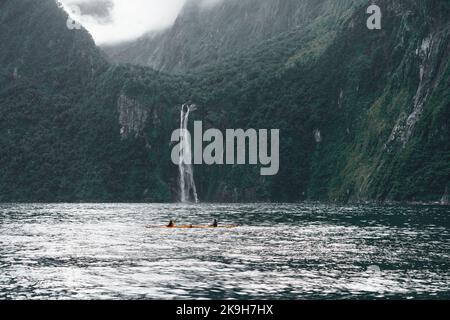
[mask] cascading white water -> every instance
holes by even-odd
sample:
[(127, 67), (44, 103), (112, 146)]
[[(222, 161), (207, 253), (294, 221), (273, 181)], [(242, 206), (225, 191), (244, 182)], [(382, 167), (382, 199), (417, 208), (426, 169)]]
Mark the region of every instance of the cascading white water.
[(196, 204), (199, 202), (198, 197), (194, 179), (194, 174), (192, 164), (191, 144), (188, 135), (188, 123), (190, 112), (196, 109), (195, 105), (190, 105), (184, 104), (181, 109), (181, 113), (180, 128), (181, 131), (180, 136), (180, 147), (179, 170), (179, 179), (180, 195), (180, 199), (182, 203), (190, 202), (192, 196)]

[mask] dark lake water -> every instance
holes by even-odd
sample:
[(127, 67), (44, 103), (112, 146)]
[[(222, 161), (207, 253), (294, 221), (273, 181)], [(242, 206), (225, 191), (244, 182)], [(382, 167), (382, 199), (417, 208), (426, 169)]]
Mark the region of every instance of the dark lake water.
[[(450, 299), (450, 207), (432, 206), (339, 206), (310, 203), (306, 204), (190, 205), (168, 204), (0, 204), (0, 299), (268, 299), (306, 299), (393, 298), (410, 299), (419, 298)], [(176, 218), (179, 223), (209, 224), (215, 217), (223, 224), (240, 224), (237, 229), (145, 229), (146, 224), (166, 224), (170, 218)]]

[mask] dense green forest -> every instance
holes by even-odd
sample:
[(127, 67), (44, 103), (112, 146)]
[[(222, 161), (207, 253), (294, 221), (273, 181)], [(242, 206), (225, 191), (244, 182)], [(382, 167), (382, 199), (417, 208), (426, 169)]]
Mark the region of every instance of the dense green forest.
[(170, 135), (179, 125), (180, 104), (189, 101), (200, 106), (191, 119), (203, 120), (206, 126), (220, 129), (233, 128), (281, 128), (280, 173), (272, 177), (260, 177), (258, 167), (244, 166), (194, 167), (200, 199), (204, 201), (293, 201), (308, 200), (341, 201), (391, 200), (402, 201), (439, 201), (450, 187), (450, 4), (447, 0), (376, 0), (383, 11), (383, 30), (366, 29), (366, 5), (356, 2), (354, 6), (335, 6), (311, 17), (306, 25), (288, 30), (181, 74), (167, 74), (147, 67), (113, 63), (94, 43), (86, 30), (70, 30), (65, 27), (67, 16), (53, 0), (8, 0), (0, 2), (0, 201), (144, 201), (155, 202), (172, 201), (177, 198), (177, 168), (170, 160)]

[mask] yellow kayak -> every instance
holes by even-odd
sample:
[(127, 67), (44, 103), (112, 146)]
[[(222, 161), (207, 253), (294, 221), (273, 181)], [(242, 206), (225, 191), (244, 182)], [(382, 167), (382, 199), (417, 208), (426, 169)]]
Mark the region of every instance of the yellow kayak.
[(212, 226), (205, 226), (187, 225), (183, 225), (171, 227), (165, 226), (157, 226), (147, 225), (146, 228), (154, 228), (173, 229), (228, 229), (235, 228), (238, 226), (236, 225), (225, 225), (216, 227)]

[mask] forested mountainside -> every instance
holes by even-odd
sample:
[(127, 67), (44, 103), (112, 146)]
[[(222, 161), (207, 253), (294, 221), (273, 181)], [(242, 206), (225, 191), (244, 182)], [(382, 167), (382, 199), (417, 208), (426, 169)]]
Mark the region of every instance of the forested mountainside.
[[(180, 75), (170, 75), (141, 66), (119, 65), (109, 62), (84, 30), (67, 30), (66, 25), (67, 15), (51, 0), (7, 0), (0, 3), (0, 148), (0, 201), (170, 201), (176, 199), (177, 168), (170, 161), (170, 135), (179, 125), (180, 103), (191, 101), (200, 107), (191, 118), (205, 121), (205, 126), (219, 128), (280, 128), (280, 173), (273, 177), (259, 177), (259, 168), (244, 166), (194, 167), (201, 201), (279, 201), (318, 200), (334, 201), (399, 200), (448, 201), (450, 169), (450, 41), (450, 3), (445, 0), (383, 0), (375, 1), (383, 10), (382, 30), (367, 30), (366, 1), (268, 1), (241, 0), (210, 7), (188, 4), (171, 29), (158, 35), (159, 40), (140, 40), (127, 48), (151, 55), (151, 60), (129, 60)], [(257, 14), (245, 13), (246, 5), (258, 7)], [(191, 17), (208, 16), (200, 25)], [(212, 32), (219, 29), (219, 39)], [(138, 47), (145, 42), (145, 50)]]
[[(0, 126), (0, 201), (167, 201), (171, 199), (169, 185), (160, 168), (160, 163), (167, 168), (170, 164), (159, 159), (164, 156), (170, 137), (167, 129), (158, 131), (159, 114), (164, 115), (184, 100), (177, 99), (178, 83), (173, 77), (169, 80), (164, 76), (148, 69), (111, 66), (85, 30), (70, 30), (66, 27), (67, 15), (53, 0), (8, 0), (0, 3)], [(156, 123), (148, 132), (150, 141), (146, 142), (140, 133), (141, 125), (133, 124), (133, 115), (126, 117), (128, 110), (141, 107), (136, 98), (144, 96), (149, 97), (145, 102), (145, 121)]]
[(172, 73), (184, 73), (193, 69), (219, 61), (230, 55), (238, 55), (243, 50), (251, 47), (288, 31), (302, 33), (304, 29), (324, 22), (335, 23), (344, 17), (349, 15), (356, 6), (366, 2), (365, 0), (247, 0), (208, 1), (201, 0), (188, 0), (172, 27), (166, 30), (149, 33), (132, 42), (106, 46), (103, 48), (115, 62), (128, 63), (152, 67), (157, 70)]

